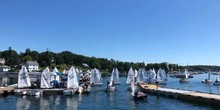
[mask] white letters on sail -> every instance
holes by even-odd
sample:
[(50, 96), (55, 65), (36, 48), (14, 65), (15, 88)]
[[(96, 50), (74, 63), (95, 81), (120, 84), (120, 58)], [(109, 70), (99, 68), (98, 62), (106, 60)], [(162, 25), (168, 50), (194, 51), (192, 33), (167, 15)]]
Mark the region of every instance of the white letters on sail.
[(25, 66), (22, 66), (21, 70), (19, 71), (18, 78), (18, 88), (30, 87), (31, 85), (30, 79), (28, 73), (28, 72)]

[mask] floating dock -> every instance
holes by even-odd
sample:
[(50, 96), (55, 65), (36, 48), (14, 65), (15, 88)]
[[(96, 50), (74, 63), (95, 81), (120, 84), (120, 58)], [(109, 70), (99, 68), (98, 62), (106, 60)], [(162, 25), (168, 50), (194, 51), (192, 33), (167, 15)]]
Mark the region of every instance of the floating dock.
[(6, 87), (0, 87), (0, 96), (3, 95), (3, 96), (8, 95), (13, 93), (15, 88), (10, 86)]
[(144, 92), (153, 94), (157, 95), (166, 96), (171, 98), (180, 99), (193, 102), (198, 102), (198, 103), (214, 105), (220, 107), (220, 95), (214, 94), (205, 93), (197, 91), (184, 90), (168, 88), (157, 87), (156, 85), (150, 84), (139, 84), (140, 89)]

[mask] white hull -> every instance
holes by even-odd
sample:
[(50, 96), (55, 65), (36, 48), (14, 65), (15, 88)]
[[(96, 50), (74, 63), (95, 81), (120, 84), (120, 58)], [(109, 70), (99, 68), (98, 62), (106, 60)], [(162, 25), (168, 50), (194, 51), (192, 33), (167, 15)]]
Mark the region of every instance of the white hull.
[(77, 90), (78, 89), (67, 89), (63, 91), (63, 94), (67, 96), (71, 96), (75, 94)]
[(114, 91), (115, 89), (115, 87), (114, 86), (110, 86), (110, 87), (105, 90), (108, 91)]
[(92, 83), (91, 86), (100, 86), (104, 83)]
[(38, 96), (42, 95), (43, 91), (42, 93), (42, 90), (38, 90), (40, 89), (36, 90), (32, 89), (34, 90), (28, 90), (27, 95), (32, 96)]
[(119, 82), (114, 82), (114, 85), (119, 85), (121, 83)]
[(26, 95), (27, 94), (27, 90), (17, 89), (13, 92), (17, 95)]

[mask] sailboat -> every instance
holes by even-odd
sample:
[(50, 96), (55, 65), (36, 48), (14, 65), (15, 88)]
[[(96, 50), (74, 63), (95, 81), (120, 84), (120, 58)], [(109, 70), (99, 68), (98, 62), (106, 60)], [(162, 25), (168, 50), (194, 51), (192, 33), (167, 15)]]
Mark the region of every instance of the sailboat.
[(129, 83), (131, 84), (131, 95), (135, 98), (133, 99), (138, 100), (142, 99), (146, 100), (147, 96), (148, 95), (140, 91), (138, 87), (139, 85), (136, 86), (134, 83), (134, 82)]
[(110, 80), (110, 84), (108, 81), (106, 90), (107, 92), (110, 91), (114, 91), (115, 89), (115, 87), (113, 85), (114, 81), (113, 83), (113, 78), (111, 76)]
[(137, 76), (137, 77), (136, 80), (137, 78), (137, 83), (145, 83), (145, 82), (147, 78), (145, 69), (143, 68), (144, 69), (139, 69)]
[(156, 73), (154, 69), (155, 68), (149, 70), (149, 76), (148, 74), (149, 80), (148, 78), (148, 83), (155, 83), (156, 81)]
[(55, 67), (53, 71), (55, 74), (56, 72), (55, 80), (59, 82), (60, 82), (60, 76), (62, 75), (61, 71), (60, 73), (56, 67)]
[(164, 72), (166, 71), (164, 71), (160, 68), (157, 73), (156, 82), (158, 82), (159, 85), (165, 85), (166, 84), (165, 77), (166, 77)]
[(55, 81), (56, 73), (52, 72), (51, 73), (48, 67), (42, 72), (41, 77), (41, 83), (40, 87), (44, 89), (47, 88), (52, 88), (53, 86), (52, 87), (51, 83), (54, 79)]
[(189, 75), (188, 71), (185, 69), (184, 75), (185, 73), (185, 78), (181, 78), (179, 82), (182, 83), (188, 83), (190, 81), (188, 79)]
[(216, 81), (212, 84), (214, 85), (220, 85), (220, 73), (218, 73)]
[(128, 72), (127, 77), (126, 84), (131, 84), (129, 83), (134, 82), (134, 76), (135, 74), (131, 66)]
[(95, 68), (96, 69), (92, 69), (91, 72), (90, 85), (95, 86), (100, 86), (104, 83), (101, 82), (101, 75), (99, 70)]
[(18, 81), (17, 88), (19, 88), (14, 91), (16, 93), (14, 94), (21, 95), (26, 95), (27, 93), (27, 89), (23, 89), (26, 88), (31, 87), (31, 84), (28, 72), (26, 67), (25, 66), (21, 66), (23, 67), (19, 70), (18, 77)]
[(212, 80), (210, 79), (211, 73), (209, 69), (208, 77), (209, 78), (201, 81), (203, 83), (212, 83)]
[(112, 80), (114, 85), (116, 85), (120, 84), (119, 79), (119, 72), (117, 68), (113, 68), (111, 76), (111, 79), (109, 80)]
[(79, 86), (77, 75), (75, 68), (72, 66), (68, 72), (67, 83), (67, 89), (66, 89), (63, 91), (64, 95), (74, 95), (77, 90), (78, 90)]

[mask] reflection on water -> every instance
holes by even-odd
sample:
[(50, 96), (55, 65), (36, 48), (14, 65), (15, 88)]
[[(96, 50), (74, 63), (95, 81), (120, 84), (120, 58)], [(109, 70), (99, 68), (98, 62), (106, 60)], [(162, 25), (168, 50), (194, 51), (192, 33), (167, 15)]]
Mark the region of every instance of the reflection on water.
[(30, 108), (30, 106), (31, 102), (28, 100), (26, 96), (21, 96), (23, 97), (19, 97), (17, 98), (16, 109), (19, 110), (24, 110), (25, 108), (25, 110)]
[(78, 102), (76, 98), (72, 97), (67, 97), (66, 100), (66, 106), (67, 110), (78, 110)]

